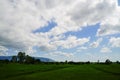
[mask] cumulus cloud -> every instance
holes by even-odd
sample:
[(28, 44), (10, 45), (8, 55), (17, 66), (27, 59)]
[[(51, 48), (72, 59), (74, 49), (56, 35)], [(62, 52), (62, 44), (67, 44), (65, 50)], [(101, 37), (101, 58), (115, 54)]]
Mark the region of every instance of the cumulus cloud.
[(0, 56), (7, 55), (7, 53), (8, 49), (3, 46), (0, 46)]
[(31, 3), (26, 0), (22, 0), (18, 1), (14, 0), (3, 0), (5, 1), (0, 1), (0, 7), (1, 5), (0, 14), (0, 45), (6, 46), (8, 48), (14, 48), (15, 50), (26, 51), (30, 50), (35, 44), (37, 39), (35, 35), (31, 33), (31, 31), (38, 28), (38, 27), (42, 27), (45, 23), (46, 25), (46, 21), (43, 21), (41, 18), (39, 21), (38, 14), (37, 16), (38, 10), (31, 4), (33, 3)]
[(85, 50), (87, 49), (87, 47), (82, 47), (84, 46), (81, 47), (78, 49)]
[(108, 47), (104, 47), (99, 51), (102, 53), (108, 53), (112, 52)]
[(101, 38), (98, 39), (98, 40), (90, 44), (91, 47), (93, 48), (97, 48), (100, 44), (103, 39)]
[(114, 34), (119, 34), (120, 32), (120, 7), (116, 6), (114, 10), (113, 8), (114, 11), (113, 14), (112, 14), (104, 19), (105, 20), (102, 20), (100, 29), (98, 29), (97, 36), (102, 36)]
[(58, 56), (65, 57), (69, 58), (74, 56), (74, 54), (72, 53), (68, 53), (60, 51), (57, 51), (49, 53), (46, 55), (53, 56)]
[[(89, 0), (91, 1), (85, 0), (37, 0), (0, 0), (0, 46), (6, 47), (8, 49), (12, 48), (12, 49), (20, 51), (36, 52), (33, 49), (34, 46), (38, 46), (40, 49), (45, 51), (48, 50), (56, 50), (58, 46), (65, 48), (71, 48), (83, 45), (89, 41), (89, 38), (78, 38), (75, 36), (65, 36), (65, 39), (61, 36), (65, 34), (64, 33), (72, 31), (81, 31), (84, 26), (91, 25), (98, 23), (102, 24), (101, 25), (101, 26), (97, 33), (97, 36), (106, 35), (112, 34), (120, 32), (120, 25), (119, 27), (120, 21), (120, 17), (119, 10), (120, 10), (117, 4), (117, 0)], [(52, 19), (58, 24), (48, 32), (44, 33), (41, 32), (37, 33), (33, 33), (33, 31), (44, 27), (48, 25), (48, 21), (51, 21)], [(96, 41), (94, 45), (95, 48), (98, 44)]]
[(80, 46), (77, 50), (77, 52), (80, 52), (89, 48), (83, 46), (81, 48)]
[(90, 38), (78, 38), (75, 36), (69, 36), (67, 39), (63, 40), (56, 41), (52, 42), (53, 45), (60, 46), (60, 47), (65, 48), (67, 49), (72, 48), (83, 45), (88, 42), (89, 42)]
[(113, 47), (120, 47), (120, 37), (111, 37), (109, 41), (109, 44)]

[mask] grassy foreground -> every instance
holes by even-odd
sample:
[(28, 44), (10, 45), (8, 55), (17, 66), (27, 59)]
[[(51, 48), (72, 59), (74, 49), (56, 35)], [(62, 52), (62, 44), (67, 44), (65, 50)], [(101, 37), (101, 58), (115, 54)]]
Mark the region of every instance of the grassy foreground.
[(13, 63), (9, 64), (4, 64), (0, 63), (0, 79), (3, 80), (120, 80), (120, 64), (112, 64), (108, 65), (102, 64), (91, 64), (77, 65), (63, 64), (65, 65), (61, 64), (57, 65), (53, 64), (33, 64), (35, 65), (30, 64), (26, 65), (28, 64), (16, 64), (18, 63), (14, 64)]

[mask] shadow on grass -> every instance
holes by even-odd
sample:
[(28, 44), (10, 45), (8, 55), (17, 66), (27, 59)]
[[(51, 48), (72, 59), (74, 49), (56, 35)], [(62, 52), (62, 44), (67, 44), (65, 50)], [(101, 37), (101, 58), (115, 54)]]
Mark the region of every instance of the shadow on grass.
[[(44, 70), (34, 70), (34, 71), (22, 72), (17, 74), (12, 74), (12, 75), (6, 75), (5, 79), (12, 78), (14, 77), (22, 76), (22, 75), (29, 75), (30, 74), (38, 73), (41, 72), (42, 73), (42, 72), (55, 71), (55, 70), (60, 70), (60, 69), (68, 68), (68, 67), (55, 67), (56, 68), (44, 69)], [(70, 66), (69, 66), (70, 67)]]
[(115, 75), (120, 75), (120, 73), (118, 72), (113, 72), (106, 70), (96, 67), (93, 67), (94, 69), (107, 73)]

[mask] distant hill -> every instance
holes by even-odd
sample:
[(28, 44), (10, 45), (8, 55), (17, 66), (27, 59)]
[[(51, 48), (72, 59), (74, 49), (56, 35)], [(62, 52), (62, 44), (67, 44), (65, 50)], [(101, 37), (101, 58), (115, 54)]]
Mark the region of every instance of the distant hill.
[(42, 61), (43, 62), (55, 62), (55, 61), (49, 58), (39, 57), (35, 57), (33, 58), (38, 59)]
[[(35, 57), (33, 58), (38, 59), (42, 61), (43, 62), (55, 62), (55, 61), (49, 58), (39, 57)], [(3, 60), (8, 59), (10, 61), (12, 58), (12, 56), (0, 56), (0, 60)]]

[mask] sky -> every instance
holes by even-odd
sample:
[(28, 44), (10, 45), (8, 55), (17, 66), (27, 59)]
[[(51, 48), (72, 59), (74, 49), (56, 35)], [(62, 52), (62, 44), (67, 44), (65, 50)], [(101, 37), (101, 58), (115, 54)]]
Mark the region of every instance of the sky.
[(17, 55), (18, 52), (24, 52), (29, 55), (31, 56), (42, 57), (50, 58), (56, 61), (66, 61), (64, 60), (73, 61), (98, 61), (96, 60), (105, 61), (106, 59), (110, 59), (112, 61), (120, 61), (120, 0), (0, 0), (0, 56), (8, 56)]

